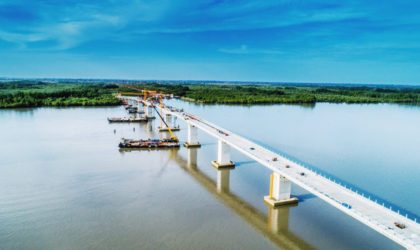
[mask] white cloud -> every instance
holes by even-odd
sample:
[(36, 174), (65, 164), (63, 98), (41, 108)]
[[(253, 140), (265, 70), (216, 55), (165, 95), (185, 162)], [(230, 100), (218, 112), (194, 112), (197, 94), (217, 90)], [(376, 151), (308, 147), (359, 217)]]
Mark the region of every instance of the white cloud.
[(259, 54), (276, 55), (285, 54), (283, 51), (275, 49), (249, 49), (248, 46), (243, 44), (244, 45), (239, 46), (239, 48), (232, 48), (228, 49), (224, 48), (220, 48), (218, 51), (225, 53), (232, 54)]

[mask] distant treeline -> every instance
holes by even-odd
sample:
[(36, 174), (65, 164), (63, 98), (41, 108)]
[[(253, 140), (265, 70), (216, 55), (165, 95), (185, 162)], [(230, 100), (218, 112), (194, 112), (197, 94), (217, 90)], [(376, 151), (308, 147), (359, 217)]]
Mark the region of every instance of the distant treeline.
[(230, 104), (266, 104), (273, 103), (306, 104), (313, 104), (317, 102), (346, 103), (395, 103), (420, 104), (420, 88), (395, 88), (361, 87), (327, 86), (291, 86), (247, 85), (221, 85), (199, 84), (168, 84), (150, 83), (144, 84), (131, 85), (141, 88), (146, 88), (176, 95), (186, 100), (202, 103), (211, 104), (217, 103)]
[(113, 96), (114, 92), (118, 92), (118, 85), (111, 84), (91, 83), (87, 84), (71, 83), (51, 83), (27, 81), (21, 81), (17, 82), (0, 83), (0, 108), (27, 107), (54, 106), (92, 106), (115, 105), (120, 104), (120, 101)]
[[(284, 86), (256, 85), (191, 84), (149, 83), (130, 84), (131, 87), (144, 88), (174, 95), (183, 99), (199, 103), (212, 104), (218, 103), (225, 104), (267, 104), (274, 103), (297, 104), (313, 104), (317, 102), (346, 103), (393, 103), (420, 104), (420, 88), (374, 87), (324, 86), (293, 86), (289, 84)], [(12, 82), (0, 82), (0, 108), (52, 106), (83, 106), (116, 105), (121, 103), (113, 94), (123, 91), (134, 92), (125, 85), (106, 83), (79, 83), (28, 81), (14, 81)]]

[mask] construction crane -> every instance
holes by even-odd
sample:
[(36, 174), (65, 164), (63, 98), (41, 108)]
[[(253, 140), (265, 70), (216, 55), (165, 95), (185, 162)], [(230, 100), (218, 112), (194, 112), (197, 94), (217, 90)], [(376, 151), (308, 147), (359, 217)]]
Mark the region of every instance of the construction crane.
[(177, 140), (178, 142), (178, 138), (175, 136), (170, 128), (159, 112), (157, 110), (155, 106), (156, 105), (152, 105), (152, 106), (156, 112), (159, 116), (160, 118), (167, 127), (172, 137), (170, 138), (173, 140)]

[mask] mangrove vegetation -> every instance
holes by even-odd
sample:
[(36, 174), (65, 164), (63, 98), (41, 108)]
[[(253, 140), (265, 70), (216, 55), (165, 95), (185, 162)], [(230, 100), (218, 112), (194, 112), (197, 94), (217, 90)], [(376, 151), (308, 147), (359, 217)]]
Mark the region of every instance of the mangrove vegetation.
[(210, 104), (220, 103), (221, 104), (270, 104), (274, 103), (295, 104), (313, 104), (317, 102), (344, 103), (395, 103), (416, 104), (420, 104), (420, 88), (376, 87), (322, 86), (323, 85), (300, 86), (294, 86), (289, 84), (284, 86), (272, 85), (227, 85), (219, 84), (215, 85), (209, 84), (169, 84), (150, 83), (133, 85), (139, 88), (145, 88), (175, 95), (185, 100), (199, 103)]
[(348, 86), (311, 85), (305, 86), (287, 84), (283, 85), (231, 84), (176, 83), (140, 82), (136, 83), (106, 82), (80, 82), (10, 81), (8, 82), (0, 82), (0, 108), (55, 106), (92, 106), (115, 105), (121, 104), (120, 100), (114, 97), (116, 93), (125, 91), (133, 92), (132, 86), (139, 89), (147, 89), (173, 95), (182, 99), (198, 103), (209, 104), (272, 104), (276, 103), (293, 104), (313, 104), (317, 102), (344, 103), (387, 103), (420, 104), (420, 88), (408, 87)]

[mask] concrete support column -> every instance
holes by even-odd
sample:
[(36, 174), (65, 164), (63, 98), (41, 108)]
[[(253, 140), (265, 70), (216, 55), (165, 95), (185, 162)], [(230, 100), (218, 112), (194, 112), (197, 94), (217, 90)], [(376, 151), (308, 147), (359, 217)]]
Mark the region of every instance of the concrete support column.
[(188, 157), (187, 162), (188, 168), (193, 169), (195, 169), (197, 166), (197, 148), (189, 148), (188, 151)]
[(184, 143), (184, 146), (188, 148), (197, 147), (201, 147), (201, 145), (198, 141), (197, 131), (197, 127), (189, 123), (188, 124), (188, 138), (187, 142)]
[(298, 202), (298, 199), (294, 197), (291, 197), (291, 181), (286, 178), (278, 173), (275, 172), (271, 175), (270, 180), (270, 192), (269, 196), (264, 196), (264, 201), (268, 204), (274, 207), (287, 204), (296, 203)]
[(137, 104), (137, 112), (140, 113), (144, 113), (144, 108), (143, 103), (139, 101)]
[(147, 131), (153, 131), (153, 123), (151, 120), (147, 122)]
[(230, 146), (223, 141), (219, 139), (218, 144), (218, 156), (217, 161), (212, 161), (212, 166), (216, 168), (234, 168), (235, 164), (230, 160)]
[(219, 193), (223, 192), (227, 192), (229, 191), (230, 181), (230, 169), (217, 169), (217, 192)]
[(171, 139), (172, 136), (171, 135), (169, 132), (164, 132), (163, 137), (166, 139)]
[[(171, 114), (163, 114), (163, 116), (167, 125), (170, 127), (171, 131), (178, 131), (180, 130), (179, 126), (177, 127), (174, 126), (172, 118), (173, 118)], [(164, 126), (164, 124), (163, 123), (161, 128), (159, 125), (158, 130), (160, 132), (164, 132), (169, 131), (168, 127)]]
[(148, 119), (152, 119), (154, 118), (153, 115), (153, 108), (151, 106), (147, 105), (145, 107), (145, 115)]
[(174, 126), (172, 118), (172, 115), (170, 114), (165, 114), (165, 120), (168, 126), (170, 126), (172, 128)]

